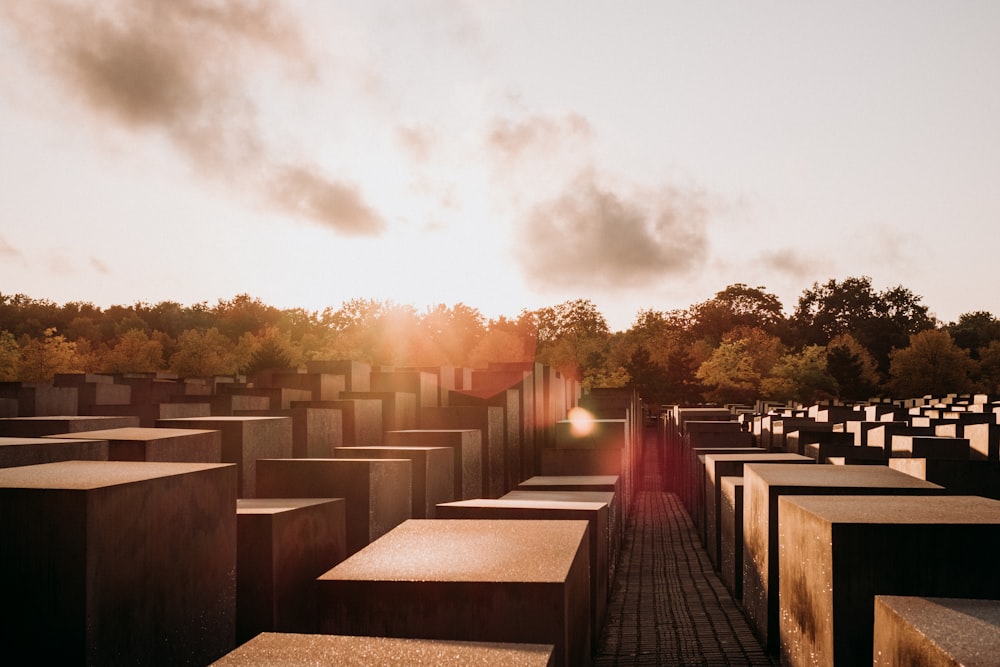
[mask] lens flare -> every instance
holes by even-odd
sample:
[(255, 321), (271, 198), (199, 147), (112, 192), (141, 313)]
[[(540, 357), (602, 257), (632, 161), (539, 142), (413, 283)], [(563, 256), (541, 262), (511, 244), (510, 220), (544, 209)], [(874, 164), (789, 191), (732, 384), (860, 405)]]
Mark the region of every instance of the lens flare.
[(595, 427), (595, 420), (593, 415), (585, 409), (580, 407), (574, 407), (568, 411), (568, 418), (571, 423), (570, 430), (573, 436), (578, 437), (584, 437), (590, 435), (593, 431)]

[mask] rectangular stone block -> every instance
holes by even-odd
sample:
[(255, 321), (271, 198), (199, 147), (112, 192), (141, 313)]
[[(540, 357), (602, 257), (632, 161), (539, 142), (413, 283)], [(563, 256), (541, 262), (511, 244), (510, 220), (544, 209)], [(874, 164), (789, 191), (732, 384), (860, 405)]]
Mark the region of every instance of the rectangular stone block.
[(203, 665), (233, 649), (235, 644), (236, 468), (230, 465), (85, 461), (68, 461), (0, 470), (0, 523), (4, 528), (4, 548), (0, 550), (0, 566), (6, 579), (0, 602), (0, 637), (5, 661), (15, 664), (116, 664)]
[(214, 416), (205, 418), (157, 420), (157, 428), (177, 428), (219, 430), (222, 437), (222, 462), (237, 464), (239, 497), (244, 498), (256, 497), (256, 460), (263, 458), (286, 458), (291, 456), (292, 421), (287, 417)]
[(318, 630), (315, 579), (346, 558), (346, 516), (344, 498), (331, 499), (241, 499), (237, 501), (237, 606), (236, 621), (237, 643), (244, 643), (260, 633), (269, 631), (310, 633)]
[(286, 417), (292, 420), (292, 458), (330, 458), (337, 447), (343, 446), (343, 412), (338, 408), (294, 407), (286, 410), (240, 410), (233, 416), (265, 416)]
[(594, 491), (575, 491), (571, 490), (559, 491), (552, 490), (543, 491), (514, 490), (504, 495), (501, 499), (522, 501), (527, 500), (533, 500), (567, 502), (603, 503), (608, 506), (608, 553), (607, 560), (609, 568), (609, 582), (614, 582), (618, 557), (624, 534), (624, 526), (621, 507), (621, 500), (614, 492)]
[(718, 570), (721, 560), (720, 532), (721, 528), (721, 487), (719, 480), (725, 476), (742, 476), (744, 463), (758, 463), (812, 464), (813, 460), (805, 456), (795, 454), (761, 452), (744, 454), (717, 453), (704, 455), (705, 546), (710, 559)]
[(450, 408), (460, 408), (466, 406), (499, 408), (502, 412), (503, 472), (504, 476), (503, 491), (509, 490), (524, 478), (522, 463), (522, 428), (521, 393), (518, 389), (508, 388), (492, 394), (476, 392), (451, 392), (448, 399)]
[(345, 381), (344, 391), (371, 391), (371, 368), (370, 364), (358, 361), (344, 360), (331, 361), (327, 360), (315, 360), (307, 362), (307, 373), (323, 373), (343, 376)]
[(416, 397), (416, 403), (419, 408), (433, 408), (439, 406), (439, 388), (437, 375), (429, 372), (413, 371), (373, 371), (371, 375), (371, 390), (377, 392), (402, 392), (412, 394)]
[(0, 437), (0, 468), (6, 468), (73, 460), (108, 461), (108, 444), (106, 440), (43, 437), (39, 438), (19, 437)]
[(1000, 661), (1000, 600), (987, 600), (886, 595), (875, 595), (875, 607), (873, 664), (882, 667), (919, 664), (923, 667), (952, 667), (956, 665), (991, 665)]
[(742, 455), (768, 453), (760, 448), (734, 447), (703, 447), (686, 450), (685, 455), (682, 459), (681, 471), (682, 479), (680, 494), (694, 525), (698, 535), (704, 546), (706, 538), (706, 509), (705, 500), (706, 496), (705, 477), (705, 457), (714, 454), (729, 454)]
[(445, 429), (475, 429), (481, 432), (482, 489), (479, 495), (483, 497), (498, 497), (507, 491), (506, 485), (505, 452), (505, 416), (503, 408), (495, 406), (475, 406), (466, 405), (437, 408), (424, 408), (419, 410), (418, 423), (421, 429), (440, 430)]
[(344, 400), (362, 399), (379, 400), (382, 404), (382, 431), (401, 430), (407, 430), (416, 428), (417, 416), (417, 398), (415, 394), (399, 392), (342, 392), (340, 398)]
[(265, 667), (303, 665), (392, 665), (419, 667), (467, 667), (471, 665), (488, 665), (492, 667), (551, 667), (552, 661), (553, 645), (470, 642), (335, 635), (324, 635), (277, 633), (263, 633), (214, 663), (212, 667)]
[(720, 501), (721, 505), (720, 522), (720, 577), (735, 600), (742, 600), (743, 554), (743, 535), (742, 531), (743, 511), (743, 476), (722, 476), (720, 480)]
[(819, 494), (836, 495), (942, 495), (946, 492), (942, 487), (881, 466), (790, 465), (786, 464), (746, 464), (744, 468), (744, 522), (743, 527), (744, 547), (743, 604), (749, 624), (770, 652), (778, 651), (778, 593), (779, 587), (778, 496)]
[(438, 504), (454, 501), (454, 450), (450, 447), (384, 446), (382, 447), (340, 447), (335, 452), (335, 458), (405, 459), (411, 460), (411, 502), (412, 518), (435, 518)]
[(17, 382), (0, 382), (0, 397), (16, 400), (18, 404), (17, 413), (18, 417), (31, 417), (53, 415), (77, 415), (79, 410), (78, 397), (78, 391), (76, 387), (56, 387), (49, 383), (32, 384)]
[(87, 416), (63, 415), (59, 416), (22, 417), (0, 419), (0, 436), (37, 438), (49, 435), (139, 426), (139, 418), (132, 416)]
[(164, 428), (152, 428), (132, 427), (67, 433), (48, 437), (64, 439), (69, 438), (96, 440), (105, 440), (108, 444), (108, 460), (117, 461), (186, 462), (199, 463), (222, 463), (222, 438), (221, 431), (202, 429)]
[(823, 428), (812, 428), (796, 430), (785, 435), (785, 447), (786, 451), (798, 454), (805, 455), (805, 447), (810, 444), (821, 444), (829, 446), (839, 446), (843, 448), (854, 446), (854, 435), (846, 432), (833, 430), (834, 424), (825, 423), (819, 425)]
[(342, 415), (342, 446), (378, 446), (383, 444), (383, 430), (382, 401), (375, 399), (344, 399), (346, 400), (293, 402), (291, 406), (294, 409), (304, 408), (341, 410)]
[(535, 500), (502, 498), (469, 500), (438, 505), (438, 517), (444, 519), (573, 520), (586, 520), (589, 524), (590, 598), (592, 651), (597, 651), (604, 622), (609, 591), (608, 504), (600, 502), (574, 502), (550, 500)]
[[(804, 445), (802, 454), (819, 463), (830, 463), (832, 459), (842, 459), (845, 464), (885, 464), (885, 452), (880, 448), (861, 446), (851, 444), (831, 442), (811, 443)], [(852, 435), (845, 433), (841, 435)]]
[(968, 439), (962, 438), (931, 436), (893, 435), (891, 445), (891, 456), (898, 458), (926, 458), (948, 460), (966, 461), (970, 460), (970, 444)]
[(483, 492), (483, 484), (481, 431), (477, 429), (445, 429), (441, 430), (417, 429), (413, 430), (389, 431), (384, 434), (385, 446), (446, 446), (452, 448), (453, 454), (454, 472), (453, 476), (455, 500), (468, 499), (481, 497)]
[(785, 496), (779, 499), (780, 545), (780, 637), (782, 665), (857, 665), (872, 662), (875, 595), (897, 595), (1000, 599), (1000, 570), (993, 559), (982, 556), (984, 545), (1000, 545), (1000, 501), (971, 496), (882, 496), (875, 503), (870, 496)]
[(588, 521), (542, 519), (537, 521), (416, 519), (403, 524), (318, 578), (322, 633), (473, 641), (553, 644), (555, 665), (589, 665), (591, 661), (589, 590)]
[(257, 465), (257, 482), (259, 497), (278, 498), (344, 498), (346, 502), (347, 552), (353, 554), (411, 517), (411, 462), (407, 459), (260, 459)]
[(580, 449), (558, 448), (543, 448), (540, 452), (540, 475), (545, 476), (581, 476), (606, 475), (624, 477), (626, 469), (624, 451), (620, 449), (598, 449), (588, 448)]
[(951, 494), (964, 495), (978, 495), (1000, 500), (1000, 463), (980, 460), (961, 461), (957, 460), (917, 458), (893, 458), (888, 461), (889, 467), (917, 478), (937, 484), (947, 489)]

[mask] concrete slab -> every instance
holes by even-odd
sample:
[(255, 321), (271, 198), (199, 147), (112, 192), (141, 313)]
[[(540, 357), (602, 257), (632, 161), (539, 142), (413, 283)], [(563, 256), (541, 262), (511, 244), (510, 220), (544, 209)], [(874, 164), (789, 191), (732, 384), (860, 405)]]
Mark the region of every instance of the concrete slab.
[(454, 451), (452, 447), (385, 446), (381, 447), (340, 447), (335, 450), (334, 458), (360, 458), (407, 459), (411, 461), (411, 510), (412, 518), (435, 518), (438, 504), (454, 501)]
[(411, 517), (411, 462), (407, 459), (262, 459), (257, 462), (257, 483), (260, 497), (281, 498), (344, 498), (346, 503), (347, 551), (349, 555), (355, 553)]
[(108, 444), (106, 440), (95, 440), (71, 438), (33, 437), (0, 437), (0, 468), (5, 468), (73, 460), (108, 460)]
[(779, 496), (817, 494), (844, 495), (943, 495), (947, 491), (939, 486), (881, 466), (856, 465), (852, 466), (768, 464), (746, 464), (744, 468), (744, 518), (743, 527), (744, 549), (743, 602), (748, 621), (769, 651), (776, 652), (778, 648), (778, 595), (779, 585), (778, 504)]
[(483, 490), (483, 481), (481, 432), (477, 429), (417, 429), (411, 430), (388, 431), (384, 435), (385, 446), (447, 446), (453, 449), (454, 469), (455, 499), (469, 499), (481, 497)]
[(214, 464), (69, 461), (0, 470), (0, 524), (3, 528), (5, 548), (0, 549), (0, 568), (5, 574), (4, 594), (0, 599), (0, 632), (5, 660), (13, 664), (149, 664), (154, 665), (207, 664), (235, 647), (236, 572), (236, 466)]
[(704, 463), (705, 545), (710, 559), (718, 571), (721, 561), (721, 543), (720, 539), (721, 517), (721, 487), (719, 480), (725, 476), (742, 476), (744, 463), (758, 463), (811, 464), (815, 462), (808, 457), (796, 454), (759, 452), (761, 453), (736, 454), (720, 453), (704, 455)]
[(985, 600), (883, 595), (875, 595), (875, 607), (873, 664), (879, 666), (908, 665), (921, 665), (925, 667), (952, 667), (956, 665), (976, 666), (996, 665), (1000, 657), (1000, 600)]
[(467, 500), (438, 505), (438, 517), (446, 519), (575, 520), (587, 520), (589, 525), (590, 597), (592, 650), (596, 652), (604, 622), (609, 592), (609, 582), (608, 505), (601, 502), (576, 502), (549, 500), (504, 499)]
[(591, 661), (588, 538), (588, 521), (455, 520), (409, 520), (318, 578), (321, 629), (324, 633), (498, 642), (516, 642), (553, 644), (555, 665), (589, 665)]
[(154, 428), (132, 427), (66, 433), (47, 437), (62, 438), (72, 438), (108, 441), (108, 460), (117, 461), (186, 462), (207, 463), (222, 463), (222, 436), (220, 431), (204, 429)]
[(992, 551), (1000, 544), (1000, 501), (971, 496), (881, 496), (874, 502), (872, 496), (806, 496), (784, 496), (779, 499), (780, 543), (780, 640), (782, 664), (799, 665), (867, 664), (872, 661), (875, 595), (900, 595), (1000, 599), (1000, 570), (993, 559), (982, 557), (983, 550)]
[(0, 436), (11, 437), (41, 437), (54, 434), (139, 426), (140, 418), (133, 416), (86, 416), (64, 415), (60, 416), (20, 417), (0, 419)]
[(405, 667), (467, 667), (473, 665), (504, 667), (548, 667), (552, 665), (553, 645), (471, 642), (334, 635), (264, 633), (213, 663), (213, 667), (314, 667), (318, 665), (354, 665), (358, 667), (373, 665)]
[(239, 483), (239, 498), (256, 498), (256, 460), (263, 458), (286, 458), (292, 456), (292, 426), (291, 419), (283, 417), (247, 416), (212, 416), (214, 417), (158, 420), (155, 427), (161, 428), (211, 429), (220, 431), (222, 436), (222, 461), (228, 463), (236, 463)]
[(237, 611), (236, 615), (237, 643), (244, 643), (263, 631), (312, 633), (318, 630), (315, 579), (346, 558), (346, 519), (344, 498), (331, 499), (241, 499), (237, 501)]
[(743, 534), (742, 530), (743, 512), (743, 476), (724, 476), (719, 478), (720, 496), (720, 555), (719, 570), (721, 579), (735, 600), (742, 600), (743, 554)]

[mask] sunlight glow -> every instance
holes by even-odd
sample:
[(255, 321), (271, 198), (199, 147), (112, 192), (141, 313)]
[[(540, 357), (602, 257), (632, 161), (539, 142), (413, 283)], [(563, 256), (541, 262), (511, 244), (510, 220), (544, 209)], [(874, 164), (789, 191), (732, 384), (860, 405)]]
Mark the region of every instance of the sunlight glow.
[(592, 413), (585, 409), (580, 407), (574, 407), (568, 413), (568, 418), (571, 423), (570, 430), (575, 437), (584, 437), (590, 435), (593, 431), (595, 427), (595, 419)]

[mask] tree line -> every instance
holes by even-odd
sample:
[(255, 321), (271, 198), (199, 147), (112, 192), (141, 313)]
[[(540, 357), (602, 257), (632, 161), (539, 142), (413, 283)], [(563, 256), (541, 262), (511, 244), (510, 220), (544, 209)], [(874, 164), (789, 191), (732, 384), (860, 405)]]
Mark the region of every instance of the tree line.
[(355, 299), (322, 311), (274, 308), (249, 295), (189, 306), (171, 302), (102, 308), (81, 301), (61, 305), (24, 296), (0, 294), (0, 381), (49, 382), (57, 372), (139, 373), (170, 371), (182, 377), (249, 374), (266, 369), (296, 369), (315, 359), (350, 359), (381, 366), (482, 368), (491, 362), (534, 361), (548, 365), (588, 387), (637, 386), (645, 400), (655, 403), (752, 403), (755, 399), (808, 403), (826, 399), (862, 400), (878, 396), (904, 397), (973, 392), (995, 393), (1000, 385), (1000, 322), (988, 311), (963, 313), (957, 322), (936, 322), (918, 296), (901, 285), (877, 291), (867, 275), (813, 284), (802, 292), (791, 315), (767, 288), (736, 283), (685, 309), (640, 311), (628, 331), (612, 332), (594, 303), (582, 298), (508, 317), (488, 318), (465, 304), (435, 306), (423, 310), (390, 301)]

